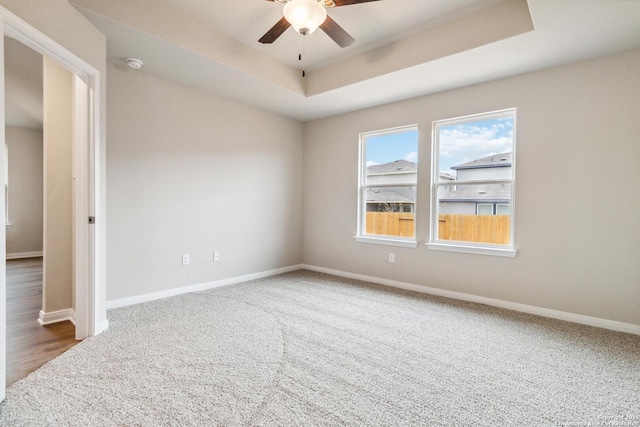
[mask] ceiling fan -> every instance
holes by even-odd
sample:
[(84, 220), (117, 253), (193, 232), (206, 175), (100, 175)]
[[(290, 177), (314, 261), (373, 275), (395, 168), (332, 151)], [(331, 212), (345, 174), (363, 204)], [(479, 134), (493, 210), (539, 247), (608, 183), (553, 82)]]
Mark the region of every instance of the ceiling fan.
[(285, 3), (283, 11), (284, 17), (279, 20), (272, 28), (259, 39), (259, 43), (268, 44), (272, 43), (277, 39), (291, 26), (299, 33), (304, 36), (311, 34), (318, 28), (323, 31), (342, 48), (349, 46), (356, 40), (350, 35), (330, 17), (327, 15), (326, 8), (336, 7), (371, 2), (380, 0), (266, 0), (277, 3)]

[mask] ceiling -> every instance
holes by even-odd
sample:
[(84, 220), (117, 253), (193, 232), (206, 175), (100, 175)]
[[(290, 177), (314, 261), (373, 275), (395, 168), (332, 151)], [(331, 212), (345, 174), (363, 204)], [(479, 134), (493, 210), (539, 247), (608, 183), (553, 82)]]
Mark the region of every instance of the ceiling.
[[(327, 9), (330, 16), (356, 38), (357, 44), (342, 50), (327, 36), (320, 30), (313, 36), (305, 38), (305, 65), (310, 70), (332, 63), (353, 55), (399, 40), (408, 35), (435, 25), (440, 21), (454, 18), (501, 2), (502, 0), (379, 0), (368, 3)], [(258, 44), (257, 40), (282, 17), (283, 4), (262, 0), (248, 0), (244, 1), (230, 0), (165, 0), (167, 4), (196, 16), (219, 31), (292, 67), (301, 68), (298, 58), (302, 38), (293, 29), (289, 29), (272, 45)]]
[(320, 30), (304, 38), (304, 65), (308, 74), (302, 79), (299, 57), (303, 38), (290, 28), (272, 45), (263, 45), (256, 41), (282, 17), (282, 4), (259, 0), (68, 0), (107, 36), (108, 60), (124, 70), (126, 57), (138, 58), (145, 62), (142, 72), (179, 82), (214, 94), (303, 121), (315, 119), (553, 66), (640, 47), (640, 0), (383, 0), (328, 9), (328, 14), (357, 40), (352, 46), (342, 49)]

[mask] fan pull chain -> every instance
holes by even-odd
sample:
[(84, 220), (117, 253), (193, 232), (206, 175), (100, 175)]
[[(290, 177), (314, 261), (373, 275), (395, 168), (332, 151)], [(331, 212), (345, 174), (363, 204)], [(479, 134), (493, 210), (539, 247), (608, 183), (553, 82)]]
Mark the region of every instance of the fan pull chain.
[(302, 68), (302, 77), (304, 78), (306, 75), (304, 63), (304, 53), (305, 55), (304, 46), (304, 42), (305, 36), (301, 34), (300, 47), (300, 52), (298, 56), (298, 60), (301, 62)]

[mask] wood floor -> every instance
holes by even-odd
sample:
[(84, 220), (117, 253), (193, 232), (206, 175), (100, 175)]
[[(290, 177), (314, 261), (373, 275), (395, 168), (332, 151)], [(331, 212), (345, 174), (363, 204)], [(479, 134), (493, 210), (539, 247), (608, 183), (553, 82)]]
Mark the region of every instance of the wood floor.
[(42, 258), (27, 258), (29, 259), (10, 260), (6, 261), (7, 280), (7, 386), (12, 384), (34, 371), (47, 362), (70, 348), (79, 342), (75, 340), (75, 327), (72, 322), (66, 321), (42, 327), (38, 322), (39, 313), (42, 308)]

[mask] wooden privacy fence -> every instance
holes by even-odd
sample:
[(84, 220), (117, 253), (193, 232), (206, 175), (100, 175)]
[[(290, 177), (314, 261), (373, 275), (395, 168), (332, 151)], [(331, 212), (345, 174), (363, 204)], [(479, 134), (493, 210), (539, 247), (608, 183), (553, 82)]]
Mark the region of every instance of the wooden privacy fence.
[(415, 236), (415, 213), (379, 212), (366, 212), (366, 234), (371, 234), (392, 236), (411, 237)]
[[(443, 214), (439, 215), (438, 236), (439, 240), (448, 240), (509, 245), (510, 233), (510, 215), (477, 215)], [(408, 237), (413, 237), (415, 232), (415, 217), (414, 213), (366, 212), (366, 234)]]
[(509, 244), (510, 234), (510, 215), (472, 215), (444, 214), (439, 216), (438, 235), (439, 240), (450, 240), (496, 244)]

